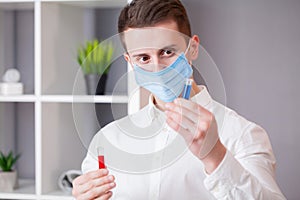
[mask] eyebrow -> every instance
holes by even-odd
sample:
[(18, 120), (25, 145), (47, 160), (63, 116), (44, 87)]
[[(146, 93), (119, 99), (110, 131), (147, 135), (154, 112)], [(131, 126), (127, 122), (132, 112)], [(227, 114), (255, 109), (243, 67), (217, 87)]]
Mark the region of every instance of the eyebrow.
[[(173, 49), (178, 46), (176, 44), (172, 44), (167, 46), (166, 46), (162, 48), (158, 49), (160, 51), (166, 49), (172, 49), (173, 47)], [(138, 54), (132, 55), (132, 57), (135, 57), (133, 58), (137, 57), (148, 56), (148, 54), (146, 53), (140, 53)]]

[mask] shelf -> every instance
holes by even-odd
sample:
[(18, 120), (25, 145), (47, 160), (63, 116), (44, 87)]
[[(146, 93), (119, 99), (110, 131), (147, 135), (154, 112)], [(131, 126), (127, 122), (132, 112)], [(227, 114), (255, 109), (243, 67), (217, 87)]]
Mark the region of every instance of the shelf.
[(117, 8), (125, 6), (127, 2), (127, 0), (109, 0), (87, 1), (81, 1), (75, 0), (71, 1), (67, 0), (42, 0), (42, 2), (49, 3), (58, 3), (68, 5), (83, 7), (88, 8)]
[(36, 97), (35, 95), (14, 95), (14, 96), (12, 95), (8, 96), (0, 95), (0, 102), (35, 102), (37, 98)]
[(44, 95), (39, 98), (34, 95), (16, 95), (14, 96), (0, 96), (0, 102), (12, 102), (10, 103), (19, 102), (29, 102), (33, 103), (39, 99), (43, 102), (70, 103), (125, 103), (123, 104), (128, 103), (128, 96), (124, 95), (114, 95), (116, 96), (108, 95), (95, 95), (97, 96), (89, 95), (73, 95), (75, 96), (69, 95)]
[(122, 96), (100, 95), (96, 96), (88, 95), (78, 95), (74, 96), (70, 95), (43, 95), (41, 98), (42, 102), (70, 103), (128, 103), (128, 97), (126, 96)]
[[(26, 179), (20, 179), (19, 182), (19, 187), (15, 190), (13, 192), (5, 193), (0, 193), (0, 199), (37, 199), (37, 195), (35, 193), (35, 184), (34, 180)], [(61, 200), (70, 200), (74, 199), (71, 194), (67, 194), (60, 190), (57, 190), (41, 196), (40, 197), (39, 199), (47, 199), (56, 200), (54, 199)]]
[(74, 200), (74, 196), (73, 198), (71, 194), (67, 194), (60, 190), (56, 190), (58, 191), (54, 191), (47, 194), (43, 195), (41, 199), (46, 199), (57, 200), (55, 199), (60, 200)]
[(26, 179), (19, 179), (19, 187), (15, 190), (13, 192), (7, 193), (0, 193), (0, 199), (4, 199), (2, 198), (9, 199), (34, 199), (36, 198), (35, 191), (35, 182), (34, 180)]
[(32, 10), (34, 6), (34, 1), (32, 0), (0, 0), (0, 8), (6, 10)]

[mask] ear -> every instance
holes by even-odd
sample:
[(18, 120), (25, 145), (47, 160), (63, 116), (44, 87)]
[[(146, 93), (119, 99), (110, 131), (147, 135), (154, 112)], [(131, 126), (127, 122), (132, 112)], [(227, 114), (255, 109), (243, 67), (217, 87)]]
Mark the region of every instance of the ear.
[(123, 56), (125, 60), (129, 63), (132, 69), (133, 69), (133, 65), (132, 65), (130, 57), (128, 53), (124, 53)]
[(196, 35), (194, 35), (191, 39), (190, 44), (190, 48), (189, 52), (190, 58), (191, 61), (196, 59), (198, 58), (199, 50), (200, 40), (198, 36)]
[(125, 60), (128, 62), (131, 62), (130, 57), (128, 53), (124, 53), (123, 55)]
[(130, 64), (131, 68), (133, 68), (133, 63), (132, 65), (131, 59), (128, 53), (124, 53), (123, 55), (125, 60)]

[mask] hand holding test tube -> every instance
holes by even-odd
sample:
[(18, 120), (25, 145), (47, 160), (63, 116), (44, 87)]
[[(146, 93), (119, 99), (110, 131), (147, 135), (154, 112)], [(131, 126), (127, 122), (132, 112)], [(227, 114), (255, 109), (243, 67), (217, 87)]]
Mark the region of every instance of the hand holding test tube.
[(75, 198), (78, 199), (109, 199), (111, 198), (113, 194), (112, 189), (116, 187), (115, 177), (114, 176), (109, 174), (109, 170), (107, 169), (105, 164), (104, 159), (105, 154), (103, 146), (99, 146), (101, 147), (96, 147), (99, 167), (99, 169), (85, 173), (76, 178), (72, 183), (73, 185), (73, 189), (72, 193)]

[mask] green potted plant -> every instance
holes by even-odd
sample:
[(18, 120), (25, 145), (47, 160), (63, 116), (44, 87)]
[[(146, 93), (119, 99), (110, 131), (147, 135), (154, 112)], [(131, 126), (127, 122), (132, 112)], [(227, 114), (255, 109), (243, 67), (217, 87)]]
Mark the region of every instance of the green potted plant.
[(104, 94), (105, 90), (107, 75), (110, 69), (111, 62), (113, 57), (114, 49), (112, 42), (108, 41), (99, 42), (96, 38), (94, 40), (86, 42), (84, 46), (79, 47), (78, 50), (77, 61), (81, 68), (84, 74), (85, 80), (86, 82), (87, 94), (94, 95), (100, 95)]
[(17, 171), (12, 169), (17, 160), (19, 159), (20, 155), (14, 155), (12, 151), (10, 151), (6, 156), (1, 150), (0, 155), (0, 169), (1, 167), (0, 176), (0, 191), (5, 192), (10, 192), (18, 186)]

